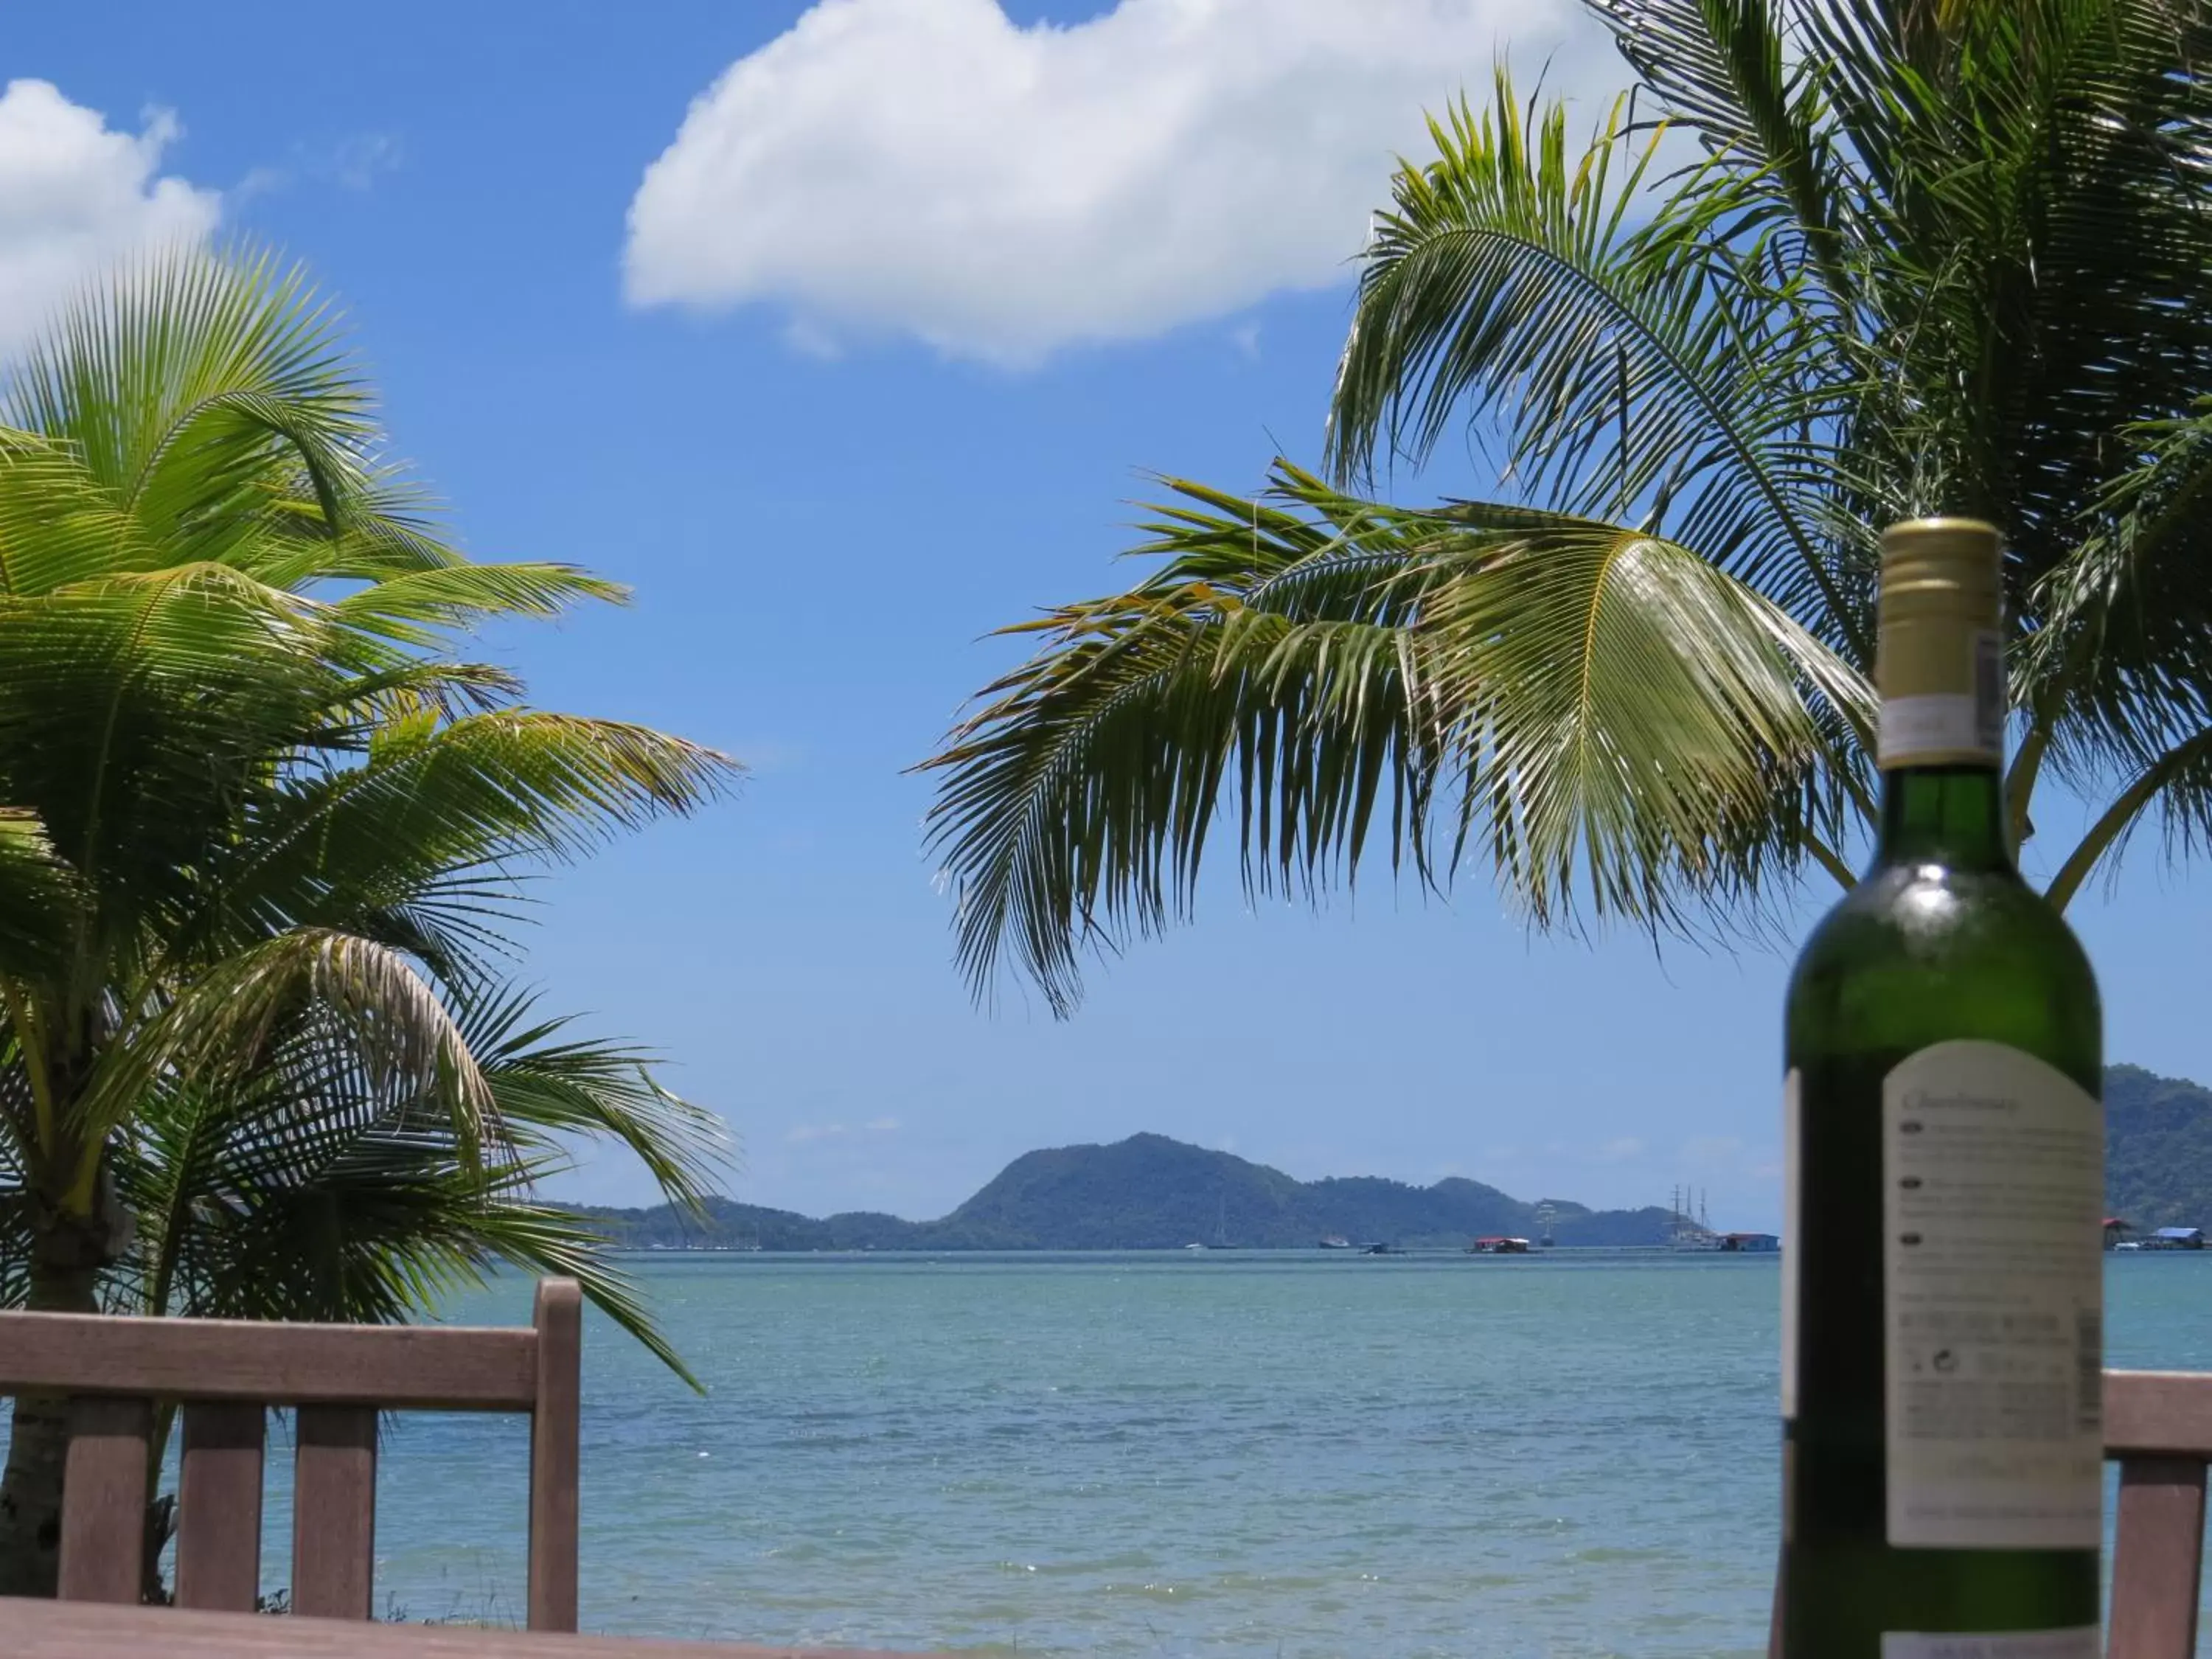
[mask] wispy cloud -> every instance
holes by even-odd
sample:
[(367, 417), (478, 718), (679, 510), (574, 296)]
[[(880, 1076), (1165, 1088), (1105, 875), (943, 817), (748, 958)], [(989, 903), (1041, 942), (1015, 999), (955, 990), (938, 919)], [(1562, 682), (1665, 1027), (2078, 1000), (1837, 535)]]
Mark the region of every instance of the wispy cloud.
[(345, 189), (368, 191), (382, 174), (399, 169), (404, 155), (398, 136), (385, 132), (368, 132), (350, 136), (340, 141), (331, 154), (329, 163), (331, 176)]
[(902, 1126), (897, 1117), (885, 1115), (869, 1120), (856, 1128), (841, 1121), (794, 1125), (784, 1133), (782, 1139), (785, 1145), (799, 1146), (819, 1142), (847, 1140), (864, 1135), (879, 1136), (896, 1132)]
[(405, 159), (402, 138), (391, 132), (368, 131), (348, 135), (329, 143), (295, 143), (283, 163), (258, 166), (250, 170), (234, 189), (233, 195), (240, 199), (276, 193), (301, 184), (333, 185), (349, 191), (365, 192), (374, 188), (380, 179), (401, 168)]

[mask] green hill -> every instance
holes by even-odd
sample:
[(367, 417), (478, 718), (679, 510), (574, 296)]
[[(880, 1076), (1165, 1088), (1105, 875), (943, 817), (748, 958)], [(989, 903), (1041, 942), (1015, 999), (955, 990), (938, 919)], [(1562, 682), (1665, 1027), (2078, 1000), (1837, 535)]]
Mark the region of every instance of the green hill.
[(2108, 1212), (2143, 1229), (2166, 1225), (2212, 1225), (2212, 1091), (2188, 1080), (2163, 1078), (2131, 1065), (2109, 1066), (2106, 1074)]
[[(877, 1212), (848, 1212), (819, 1218), (716, 1198), (702, 1225), (669, 1209), (592, 1209), (620, 1243), (638, 1247), (787, 1249), (1097, 1249), (1176, 1248), (1193, 1242), (1255, 1248), (1307, 1248), (1325, 1235), (1411, 1247), (1460, 1245), (1483, 1233), (1535, 1235), (1537, 1206), (1473, 1180), (1453, 1176), (1425, 1188), (1369, 1176), (1300, 1182), (1276, 1170), (1149, 1133), (1114, 1143), (1045, 1149), (1022, 1155), (947, 1217), (920, 1223)], [(2123, 1064), (2106, 1072), (2109, 1211), (2142, 1227), (2212, 1224), (2212, 1090)], [(1566, 1200), (1551, 1200), (1559, 1245), (1650, 1245), (1664, 1242), (1668, 1218), (1663, 1207), (1595, 1212)]]
[[(1407, 1246), (1458, 1246), (1483, 1233), (1536, 1234), (1537, 1206), (1471, 1180), (1454, 1176), (1425, 1188), (1378, 1177), (1331, 1178), (1305, 1183), (1266, 1166), (1148, 1133), (1117, 1142), (1042, 1150), (1018, 1158), (950, 1215), (920, 1223), (868, 1212), (818, 1218), (717, 1199), (705, 1224), (688, 1221), (665, 1206), (648, 1210), (593, 1210), (621, 1243), (637, 1247), (758, 1248), (769, 1250), (851, 1249), (1170, 1249), (1197, 1242), (1251, 1248), (1307, 1248), (1328, 1235)], [(1560, 1245), (1656, 1244), (1665, 1239), (1668, 1217), (1663, 1208), (1602, 1212), (1554, 1200), (1553, 1237)]]

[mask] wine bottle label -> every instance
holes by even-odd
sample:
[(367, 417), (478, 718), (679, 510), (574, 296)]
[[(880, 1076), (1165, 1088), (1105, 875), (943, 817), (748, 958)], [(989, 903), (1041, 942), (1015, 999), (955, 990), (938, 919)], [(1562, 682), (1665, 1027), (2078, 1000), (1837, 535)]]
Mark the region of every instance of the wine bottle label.
[(1802, 1148), (1801, 1072), (1793, 1067), (1785, 1078), (1784, 1142), (1784, 1226), (1780, 1278), (1782, 1282), (1780, 1393), (1782, 1418), (1788, 1422), (1796, 1417), (1798, 1297), (1800, 1192)]
[(1890, 1632), (1882, 1635), (1880, 1659), (2100, 1659), (2099, 1632), (2095, 1626), (2066, 1630), (1973, 1634)]
[(2098, 1548), (2102, 1536), (2101, 1356), (2103, 1139), (2101, 1109), (2094, 1097), (2045, 1062), (2001, 1043), (1959, 1040), (1918, 1050), (1885, 1078), (1882, 1104), (1887, 1540), (1894, 1547), (1948, 1548)]
[[(1887, 646), (1894, 663), (1886, 659), (1877, 741), (1880, 767), (1999, 761), (2002, 756), (2005, 702), (2001, 640), (1995, 632), (1981, 629), (1962, 634), (1923, 629), (1929, 638), (1914, 637)], [(1918, 655), (1908, 657), (1903, 648), (1907, 642), (1918, 648)], [(1934, 647), (1948, 645), (1949, 654)]]

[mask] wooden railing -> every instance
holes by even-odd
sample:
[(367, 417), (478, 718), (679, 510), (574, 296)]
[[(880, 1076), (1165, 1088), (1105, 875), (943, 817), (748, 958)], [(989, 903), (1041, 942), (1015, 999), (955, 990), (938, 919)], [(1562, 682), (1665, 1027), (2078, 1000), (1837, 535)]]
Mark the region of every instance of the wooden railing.
[[(181, 1402), (183, 1426), (176, 1565), (176, 1600), (186, 1608), (252, 1612), (258, 1589), (265, 1413), (271, 1405), (297, 1407), (291, 1603), (295, 1613), (362, 1620), (371, 1610), (377, 1413), (392, 1409), (522, 1413), (532, 1417), (528, 1617), (531, 1630), (576, 1629), (580, 1299), (574, 1280), (541, 1281), (532, 1328), (363, 1327), (0, 1313), (0, 1395), (48, 1394), (71, 1401), (59, 1571), (64, 1601), (137, 1603), (141, 1594), (153, 1413), (156, 1402)], [(2106, 1451), (2121, 1466), (2107, 1659), (2194, 1659), (2203, 1572), (2207, 1466), (2212, 1460), (2212, 1374), (2106, 1372), (2104, 1383)], [(1779, 1616), (1769, 1647), (1779, 1654)]]
[(63, 1600), (137, 1603), (142, 1594), (152, 1428), (156, 1404), (181, 1404), (183, 1443), (177, 1517), (176, 1600), (186, 1608), (252, 1612), (258, 1595), (265, 1415), (270, 1406), (296, 1407), (291, 1608), (297, 1613), (362, 1620), (372, 1607), (377, 1418), (381, 1410), (480, 1411), (531, 1416), (527, 1622), (532, 1630), (576, 1629), (580, 1297), (574, 1280), (540, 1281), (530, 1328), (344, 1326), (25, 1313), (0, 1313), (0, 1394), (67, 1397), (70, 1424), (58, 1570)]

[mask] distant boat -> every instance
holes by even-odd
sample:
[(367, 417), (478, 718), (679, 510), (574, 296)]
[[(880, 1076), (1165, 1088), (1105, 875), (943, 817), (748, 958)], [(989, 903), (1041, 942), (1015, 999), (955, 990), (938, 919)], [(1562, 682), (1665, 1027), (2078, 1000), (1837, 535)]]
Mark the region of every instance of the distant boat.
[(1188, 1251), (1232, 1249), (1226, 1237), (1225, 1217), (1225, 1194), (1218, 1200), (1216, 1236), (1212, 1242), (1194, 1241), (1182, 1247)]
[(1531, 1242), (1523, 1237), (1487, 1236), (1473, 1240), (1466, 1249), (1467, 1254), (1510, 1255), (1531, 1254)]
[(1322, 1237), (1317, 1242), (1317, 1248), (1335, 1250), (1348, 1250), (1354, 1248), (1351, 1241), (1340, 1235), (1333, 1234)]
[(1405, 1251), (1393, 1244), (1377, 1242), (1359, 1247), (1359, 1253), (1364, 1255), (1376, 1256), (1405, 1255)]

